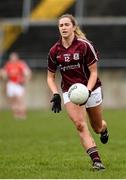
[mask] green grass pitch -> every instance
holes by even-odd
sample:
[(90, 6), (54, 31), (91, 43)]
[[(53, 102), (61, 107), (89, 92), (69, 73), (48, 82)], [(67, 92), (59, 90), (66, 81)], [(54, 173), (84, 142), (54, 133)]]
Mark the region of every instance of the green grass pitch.
[(14, 120), (10, 112), (8, 111), (0, 111), (0, 178), (3, 179), (35, 179), (39, 178), (44, 179), (90, 179), (94, 178), (99, 179), (105, 179), (107, 178), (112, 179), (116, 178), (119, 179), (126, 178), (126, 110), (104, 110), (104, 116), (108, 124), (110, 136), (110, 140), (108, 144), (104, 145), (100, 143), (99, 136), (100, 135), (96, 135), (91, 129), (92, 134), (95, 139), (103, 161), (106, 167), (106, 170), (101, 172), (94, 172), (91, 170), (90, 159), (84, 151), (80, 143), (79, 137), (75, 128), (71, 121), (68, 118), (64, 111), (58, 114), (54, 114), (53, 112), (44, 110), (38, 111), (29, 111), (27, 120), (22, 121), (20, 120)]

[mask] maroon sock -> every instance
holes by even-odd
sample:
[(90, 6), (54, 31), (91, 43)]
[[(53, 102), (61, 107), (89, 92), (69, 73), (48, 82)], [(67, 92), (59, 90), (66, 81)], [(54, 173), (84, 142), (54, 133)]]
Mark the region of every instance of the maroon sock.
[(91, 148), (90, 147), (87, 151), (88, 154), (91, 158), (93, 162), (101, 162), (100, 157), (98, 153), (98, 151), (96, 147), (97, 146)]

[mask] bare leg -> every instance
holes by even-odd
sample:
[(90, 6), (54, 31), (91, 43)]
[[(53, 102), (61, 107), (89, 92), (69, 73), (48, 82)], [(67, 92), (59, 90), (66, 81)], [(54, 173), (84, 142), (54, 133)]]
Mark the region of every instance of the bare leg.
[(88, 108), (87, 107), (87, 112), (89, 117), (90, 123), (95, 132), (98, 133), (104, 132), (107, 127), (107, 125), (106, 123), (103, 119), (102, 112), (102, 106), (101, 105), (97, 105), (99, 106)]
[(91, 158), (93, 162), (93, 169), (95, 169), (100, 170), (105, 169), (105, 168), (102, 163), (97, 149), (94, 140), (91, 135), (88, 129), (86, 117), (86, 111), (84, 107), (85, 106), (79, 106), (74, 104), (70, 102), (66, 104), (65, 105), (66, 109), (68, 114), (70, 118), (73, 122), (74, 123), (79, 134), (82, 145), (87, 152), (88, 154)]
[(18, 97), (17, 96), (9, 98), (11, 107), (11, 109), (15, 118), (25, 119), (26, 117), (26, 106), (24, 101), (24, 97), (22, 96)]
[(103, 144), (106, 144), (108, 142), (109, 136), (106, 122), (103, 120), (102, 113), (102, 107), (103, 106), (99, 105), (98, 106), (90, 108), (87, 109), (87, 111), (90, 121), (90, 123), (95, 132), (99, 134), (99, 133), (101, 134), (100, 139)]
[(85, 149), (87, 150), (92, 147), (96, 146), (96, 145), (93, 138), (92, 137), (88, 129), (87, 124), (86, 116), (86, 112), (84, 108), (84, 107), (81, 106), (81, 107), (72, 103), (68, 102), (70, 103), (65, 104), (66, 109), (68, 114), (70, 118), (73, 122), (75, 125), (80, 137), (81, 141), (82, 144)]

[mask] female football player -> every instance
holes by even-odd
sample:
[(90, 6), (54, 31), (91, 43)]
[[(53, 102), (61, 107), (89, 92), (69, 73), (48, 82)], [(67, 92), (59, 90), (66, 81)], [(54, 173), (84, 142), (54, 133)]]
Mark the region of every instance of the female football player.
[[(52, 103), (52, 110), (56, 113), (61, 112), (61, 97), (58, 90), (55, 80), (55, 76), (57, 67), (59, 67), (62, 78), (61, 86), (63, 94), (63, 98), (65, 107), (70, 119), (72, 120), (79, 134), (82, 145), (88, 154), (91, 158), (93, 163), (92, 162), (93, 169), (101, 170), (105, 168), (102, 162), (97, 149), (96, 144), (88, 129), (86, 117), (86, 111), (88, 115), (90, 120), (90, 122), (92, 127), (96, 133), (100, 134), (100, 138), (101, 142), (105, 144), (108, 140), (108, 136), (107, 125), (103, 119), (102, 112), (102, 97), (101, 82), (98, 77), (97, 65), (98, 57), (97, 52), (90, 41), (86, 38), (85, 34), (81, 31), (75, 19), (72, 15), (68, 14), (63, 14), (59, 19), (58, 24), (59, 32), (61, 36), (58, 42), (55, 43), (50, 50), (48, 57), (48, 68), (47, 83), (53, 94)], [(73, 104), (68, 97), (68, 90), (70, 86), (75, 83), (81, 83), (87, 86), (90, 95), (87, 101), (84, 105), (81, 106)]]
[(11, 53), (9, 57), (9, 59), (1, 70), (3, 79), (6, 79), (6, 93), (10, 103), (11, 109), (15, 118), (25, 119), (26, 117), (26, 112), (25, 95), (25, 85), (28, 80), (29, 82), (29, 80), (31, 76), (31, 71), (27, 64), (22, 60), (19, 57), (17, 53)]

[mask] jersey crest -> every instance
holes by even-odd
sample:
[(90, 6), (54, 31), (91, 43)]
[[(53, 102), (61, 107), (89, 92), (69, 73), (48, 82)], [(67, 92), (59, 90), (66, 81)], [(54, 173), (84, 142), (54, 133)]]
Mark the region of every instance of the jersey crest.
[(79, 53), (74, 53), (73, 56), (74, 61), (75, 60), (79, 60)]

